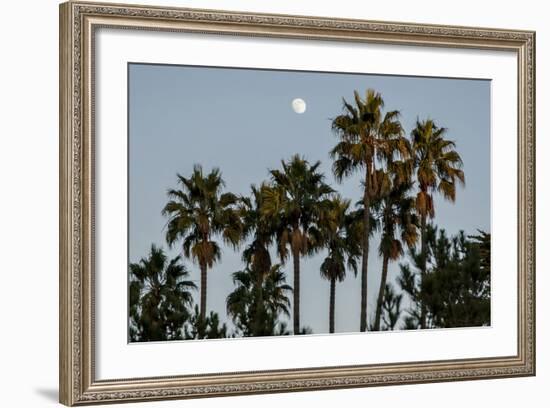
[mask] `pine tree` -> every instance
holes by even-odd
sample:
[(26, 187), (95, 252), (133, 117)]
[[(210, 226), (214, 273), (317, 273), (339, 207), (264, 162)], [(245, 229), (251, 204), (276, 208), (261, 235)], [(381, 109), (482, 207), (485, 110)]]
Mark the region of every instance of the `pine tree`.
[(423, 279), (420, 279), (422, 254), (418, 251), (411, 250), (412, 264), (401, 264), (400, 286), (413, 303), (405, 320), (405, 329), (421, 328), (421, 305), (426, 309), (426, 328), (440, 328), (486, 326), (490, 324), (490, 234), (479, 230), (479, 235), (467, 237), (463, 232), (449, 238), (445, 231), (428, 225), (426, 244), (427, 268)]

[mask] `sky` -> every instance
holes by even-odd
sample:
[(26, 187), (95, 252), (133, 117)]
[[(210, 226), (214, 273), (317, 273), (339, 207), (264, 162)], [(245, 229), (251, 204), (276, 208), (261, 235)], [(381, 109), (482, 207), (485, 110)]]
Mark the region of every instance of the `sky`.
[[(205, 174), (215, 167), (220, 168), (228, 192), (249, 195), (251, 183), (257, 185), (269, 178), (268, 170), (280, 168), (281, 159), (287, 160), (297, 152), (311, 163), (319, 160), (327, 181), (344, 197), (356, 201), (362, 196), (359, 173), (338, 184), (332, 174), (329, 152), (338, 140), (331, 130), (331, 120), (342, 112), (342, 97), (352, 101), (354, 89), (364, 95), (369, 87), (382, 94), (387, 110), (400, 110), (402, 124), (408, 136), (417, 119), (434, 119), (438, 125), (448, 128), (447, 137), (455, 142), (464, 164), (466, 188), (458, 187), (454, 205), (435, 196), (435, 224), (453, 234), (463, 229), (469, 235), (479, 229), (490, 232), (490, 102), (491, 84), (489, 80), (482, 80), (246, 69), (140, 64), (131, 63), (129, 67), (129, 243), (128, 254), (130, 264), (147, 256), (152, 243), (162, 246), (172, 258), (181, 253), (181, 244), (169, 249), (165, 241), (166, 220), (160, 213), (167, 201), (167, 189), (177, 187), (176, 173), (189, 176), (195, 163), (202, 164)], [(310, 327), (314, 333), (327, 333), (329, 325), (329, 282), (320, 277), (319, 268), (326, 253), (301, 260), (301, 325)], [(232, 328), (225, 306), (226, 297), (234, 288), (230, 274), (243, 268), (240, 253), (222, 244), (222, 259), (208, 273), (208, 309), (216, 312)], [(360, 278), (349, 273), (345, 281), (336, 285), (335, 332), (359, 332)], [(369, 317), (374, 311), (382, 266), (377, 251), (379, 236), (371, 238), (369, 258), (368, 301)], [(290, 104), (295, 97), (303, 99), (307, 106), (305, 113), (296, 114)], [(185, 263), (191, 272), (191, 279), (200, 284), (199, 266), (186, 259)], [(393, 284), (399, 271), (399, 261), (389, 265), (389, 282)], [(288, 283), (292, 285), (292, 266), (290, 262), (284, 267)]]

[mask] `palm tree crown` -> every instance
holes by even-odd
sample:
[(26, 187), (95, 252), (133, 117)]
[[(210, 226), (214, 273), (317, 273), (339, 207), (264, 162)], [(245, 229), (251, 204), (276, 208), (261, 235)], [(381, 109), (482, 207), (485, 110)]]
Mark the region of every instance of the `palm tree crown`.
[(270, 187), (264, 182), (259, 188), (253, 185), (251, 187), (251, 196), (240, 197), (239, 213), (242, 220), (242, 228), (243, 239), (251, 238), (250, 242), (243, 252), (243, 261), (248, 265), (250, 265), (252, 270), (259, 271), (259, 273), (267, 273), (271, 267), (271, 256), (269, 252), (269, 247), (273, 240), (277, 228), (278, 218), (264, 216), (263, 212), (264, 200), (264, 194)]
[[(288, 296), (293, 289), (285, 283), (286, 279), (280, 265), (276, 264), (271, 267), (267, 273), (262, 274), (262, 279), (258, 283), (257, 274), (249, 268), (233, 273), (233, 281), (236, 286), (235, 290), (227, 297), (227, 312), (244, 336), (264, 336), (275, 335), (280, 326), (279, 315), (290, 317), (290, 300)], [(258, 305), (259, 294), (261, 301)]]
[(191, 291), (196, 289), (196, 285), (189, 279), (189, 272), (181, 262), (181, 258), (178, 256), (169, 262), (162, 249), (152, 245), (149, 256), (141, 259), (138, 263), (130, 263), (130, 333), (133, 341), (154, 341), (178, 339), (183, 338), (183, 325), (190, 315), (189, 307), (192, 307), (193, 299)]
[(417, 210), (421, 216), (433, 218), (435, 214), (433, 202), (433, 193), (438, 192), (447, 200), (454, 202), (456, 197), (456, 186), (457, 182), (464, 186), (465, 180), (461, 157), (455, 149), (455, 142), (445, 139), (447, 130), (436, 125), (432, 119), (423, 121), (417, 121), (416, 125), (411, 134), (417, 181), (419, 190), (416, 201)]
[(181, 189), (169, 189), (168, 194), (170, 200), (161, 212), (169, 218), (167, 225), (166, 240), (171, 245), (181, 239), (183, 243), (183, 252), (186, 257), (192, 259), (201, 267), (201, 288), (200, 311), (201, 318), (206, 318), (207, 269), (213, 266), (221, 257), (220, 245), (213, 239), (217, 236), (221, 236), (226, 243), (236, 246), (240, 241), (242, 234), (242, 225), (236, 207), (238, 200), (233, 193), (222, 193), (224, 184), (220, 171), (215, 168), (205, 177), (201, 165), (195, 165), (191, 176), (187, 178), (178, 174), (178, 183)]

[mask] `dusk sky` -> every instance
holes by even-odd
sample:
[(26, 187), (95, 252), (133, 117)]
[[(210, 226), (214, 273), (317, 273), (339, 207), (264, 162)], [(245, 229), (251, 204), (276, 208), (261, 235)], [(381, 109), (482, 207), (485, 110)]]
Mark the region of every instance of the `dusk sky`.
[[(338, 140), (331, 130), (331, 119), (342, 113), (342, 98), (352, 99), (354, 89), (363, 95), (369, 87), (381, 93), (387, 110), (400, 110), (402, 123), (408, 136), (417, 119), (433, 118), (438, 125), (448, 128), (448, 138), (455, 141), (464, 163), (466, 188), (458, 187), (456, 203), (452, 204), (435, 196), (436, 224), (452, 234), (462, 230), (471, 235), (478, 229), (490, 231), (490, 81), (353, 74), (129, 64), (129, 262), (135, 262), (148, 255), (152, 243), (163, 246), (171, 258), (181, 253), (181, 243), (168, 250), (165, 240), (166, 218), (160, 214), (167, 201), (167, 189), (176, 187), (176, 174), (190, 175), (194, 164), (201, 163), (206, 174), (214, 167), (220, 168), (228, 191), (238, 194), (249, 194), (251, 184), (258, 185), (269, 177), (268, 169), (280, 168), (280, 162), (298, 152), (312, 163), (319, 160), (327, 181), (344, 197), (356, 202), (361, 196), (360, 174), (345, 180), (339, 185), (332, 176), (329, 152)], [(301, 325), (310, 327), (315, 333), (328, 333), (329, 282), (320, 277), (319, 268), (326, 253), (301, 260)], [(222, 245), (222, 259), (208, 273), (208, 309), (216, 312), (233, 329), (225, 310), (225, 298), (234, 289), (230, 274), (243, 268), (241, 253)], [(350, 272), (345, 282), (336, 284), (336, 332), (359, 331), (360, 279)], [(371, 239), (368, 288), (369, 318), (373, 314), (382, 266), (378, 253), (379, 235)], [(294, 98), (302, 98), (308, 105), (304, 114), (296, 114), (290, 105)], [(199, 284), (199, 267), (190, 260), (184, 259), (194, 281)], [(391, 263), (389, 280), (392, 284), (399, 270), (398, 262)], [(284, 266), (288, 283), (292, 285), (292, 264)], [(198, 290), (194, 296), (198, 303)]]

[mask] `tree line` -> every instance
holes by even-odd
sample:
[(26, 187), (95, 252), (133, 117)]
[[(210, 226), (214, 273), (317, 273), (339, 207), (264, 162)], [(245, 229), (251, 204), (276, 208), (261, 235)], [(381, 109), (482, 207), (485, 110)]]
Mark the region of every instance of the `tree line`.
[[(463, 232), (451, 237), (432, 223), (435, 213), (434, 196), (439, 195), (451, 202), (455, 201), (458, 184), (465, 185), (462, 161), (454, 142), (446, 138), (447, 130), (430, 119), (418, 120), (407, 138), (396, 110), (384, 112), (384, 101), (379, 93), (369, 88), (363, 98), (356, 90), (352, 103), (343, 99), (343, 112), (332, 120), (332, 129), (338, 140), (331, 152), (333, 175), (340, 184), (357, 172), (361, 175), (362, 195), (352, 200), (341, 196), (326, 180), (318, 161), (313, 163), (297, 154), (281, 162), (281, 168), (269, 170), (269, 179), (251, 187), (249, 195), (237, 195), (227, 191), (220, 170), (216, 168), (206, 174), (201, 165), (195, 165), (190, 176), (177, 175), (177, 187), (168, 191), (168, 201), (161, 213), (168, 219), (165, 237), (168, 246), (181, 246), (181, 255), (169, 260), (162, 248), (152, 245), (149, 255), (130, 265), (130, 340), (137, 341), (279, 335), (312, 333), (300, 320), (301, 268), (304, 259), (318, 253), (325, 254), (318, 273), (329, 282), (329, 333), (335, 330), (336, 285), (352, 273), (360, 276), (361, 294), (358, 317), (359, 331), (490, 325), (490, 234), (480, 230), (475, 236), (466, 236)], [(236, 328), (232, 334), (216, 313), (207, 311), (207, 273), (221, 258), (221, 242), (242, 253), (243, 269), (232, 273), (234, 289), (226, 298), (226, 309)], [(379, 232), (378, 253), (382, 260), (381, 278), (374, 311), (369, 314), (367, 299), (370, 241)], [(400, 264), (399, 294), (388, 281), (388, 265), (403, 258), (407, 254), (408, 261)], [(182, 258), (190, 260), (200, 268), (200, 286), (189, 280), (189, 271)], [(285, 269), (291, 263), (293, 273), (292, 286), (287, 283)], [(200, 304), (194, 306), (192, 292), (200, 291)], [(292, 321), (292, 329), (286, 326), (283, 316)], [(403, 306), (404, 294), (408, 299), (408, 307)]]

